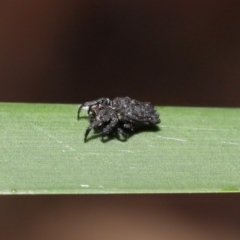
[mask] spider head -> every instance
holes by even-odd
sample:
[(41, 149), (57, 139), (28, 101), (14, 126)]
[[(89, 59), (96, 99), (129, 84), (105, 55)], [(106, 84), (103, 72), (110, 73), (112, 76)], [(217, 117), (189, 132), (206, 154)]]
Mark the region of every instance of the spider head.
[(88, 114), (90, 123), (92, 123), (94, 121), (100, 121), (102, 120), (104, 116), (109, 115), (111, 115), (112, 111), (112, 108), (110, 106), (103, 104), (96, 104), (98, 105), (91, 106), (88, 111)]

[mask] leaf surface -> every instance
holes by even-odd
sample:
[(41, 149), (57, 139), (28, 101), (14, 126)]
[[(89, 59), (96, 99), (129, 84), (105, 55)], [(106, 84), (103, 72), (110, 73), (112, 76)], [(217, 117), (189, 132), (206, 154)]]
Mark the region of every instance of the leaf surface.
[(239, 192), (240, 186), (240, 109), (208, 108), (173, 107), (157, 107), (162, 121), (158, 129), (149, 129), (145, 131), (140, 131), (130, 136), (127, 142), (118, 137), (106, 138), (102, 142), (100, 137), (91, 132), (85, 144), (83, 140), (85, 131), (89, 124), (86, 118), (87, 114), (83, 110), (81, 119), (77, 122), (77, 105), (45, 104), (27, 104), (1, 103), (0, 108), (0, 194), (49, 194), (59, 193), (63, 194), (74, 193), (179, 193), (206, 192)]

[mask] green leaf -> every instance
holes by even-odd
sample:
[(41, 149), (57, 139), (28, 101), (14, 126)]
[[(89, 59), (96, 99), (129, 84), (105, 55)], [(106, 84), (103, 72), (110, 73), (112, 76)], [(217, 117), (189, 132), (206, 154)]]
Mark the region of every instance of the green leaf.
[(85, 111), (83, 111), (81, 120), (77, 122), (77, 105), (41, 104), (27, 104), (1, 103), (0, 108), (0, 193), (5, 194), (16, 193), (20, 194), (69, 193), (129, 193), (202, 192), (239, 192), (240, 186), (240, 109), (234, 109), (172, 107), (157, 107), (162, 121), (159, 130), (150, 130), (142, 131), (132, 135), (127, 141), (115, 137), (101, 141), (100, 137), (94, 135), (93, 130), (89, 135), (88, 141), (84, 144), (83, 137), (88, 124)]

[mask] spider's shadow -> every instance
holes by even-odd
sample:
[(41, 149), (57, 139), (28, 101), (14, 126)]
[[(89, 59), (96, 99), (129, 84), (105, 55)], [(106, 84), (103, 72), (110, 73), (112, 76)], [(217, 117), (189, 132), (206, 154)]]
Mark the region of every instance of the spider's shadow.
[(143, 132), (157, 132), (161, 130), (161, 128), (159, 126), (155, 125), (151, 126), (149, 126), (137, 129), (136, 128), (133, 132), (131, 131), (129, 135), (128, 139), (134, 136), (135, 135), (139, 134)]
[(137, 134), (139, 134), (143, 132), (157, 132), (161, 130), (161, 128), (159, 126), (155, 125), (153, 126), (151, 126), (143, 128), (136, 129), (133, 131), (128, 130), (124, 130), (128, 135), (128, 137), (126, 138), (122, 138), (124, 137), (118, 134), (119, 133), (114, 133), (108, 136), (106, 136), (102, 138), (101, 131), (97, 130), (94, 130), (94, 134), (87, 138), (86, 141), (87, 142), (97, 138), (101, 138), (101, 141), (104, 143), (106, 143), (114, 139), (117, 139), (118, 141), (125, 142), (132, 137)]
[(128, 138), (123, 138), (118, 135), (120, 134), (115, 133), (117, 134), (111, 134), (107, 136), (102, 137), (102, 136), (101, 132), (94, 130), (94, 134), (93, 134), (87, 138), (85, 142), (87, 143), (87, 142), (97, 138), (100, 138), (103, 143), (106, 143), (116, 138), (120, 141), (122, 142), (126, 142), (127, 140), (130, 136), (130, 134)]

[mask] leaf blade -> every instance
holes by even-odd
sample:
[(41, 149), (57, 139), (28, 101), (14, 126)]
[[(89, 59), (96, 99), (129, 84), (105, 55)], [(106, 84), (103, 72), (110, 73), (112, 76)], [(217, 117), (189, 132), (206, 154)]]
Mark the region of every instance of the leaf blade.
[[(0, 125), (0, 131), (2, 150), (0, 154), (0, 190), (1, 194), (22, 193), (42, 194), (47, 193), (122, 193), (209, 192), (240, 191), (240, 179), (239, 175), (240, 167), (240, 130), (239, 126), (240, 114), (240, 109), (164, 107), (157, 107), (162, 121), (159, 131), (143, 131), (133, 135), (126, 141), (121, 141), (115, 137), (102, 143), (99, 137), (92, 137), (94, 133), (90, 133), (90, 140), (84, 143), (83, 136), (89, 122), (83, 117), (78, 123), (76, 119), (77, 105), (47, 104), (24, 104), (2, 103), (0, 107), (1, 114)], [(86, 116), (86, 112), (81, 115)]]

